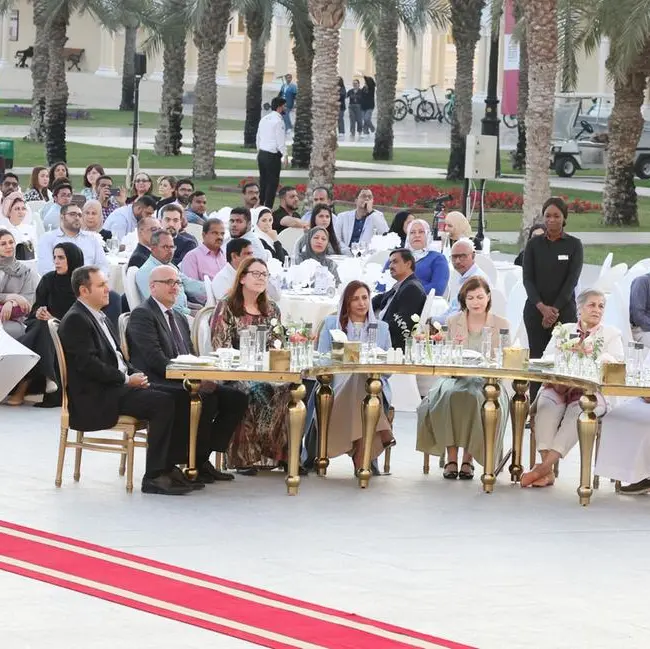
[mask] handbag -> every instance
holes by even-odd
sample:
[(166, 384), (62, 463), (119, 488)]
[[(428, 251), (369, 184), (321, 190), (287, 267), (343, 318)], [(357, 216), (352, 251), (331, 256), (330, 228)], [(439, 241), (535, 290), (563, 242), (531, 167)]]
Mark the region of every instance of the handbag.
[(24, 261), (33, 260), (35, 257), (35, 253), (33, 245), (31, 241), (26, 241), (16, 245), (15, 252), (16, 259), (20, 261)]

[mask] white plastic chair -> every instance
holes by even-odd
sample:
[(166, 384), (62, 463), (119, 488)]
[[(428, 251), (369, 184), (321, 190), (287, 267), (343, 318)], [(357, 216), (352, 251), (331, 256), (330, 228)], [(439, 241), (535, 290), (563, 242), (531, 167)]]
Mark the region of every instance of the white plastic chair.
[(510, 325), (510, 335), (513, 342), (518, 339), (522, 343), (522, 328), (525, 333), (525, 327), (523, 327), (523, 311), (527, 296), (523, 283), (520, 280), (512, 289), (509, 293), (507, 303), (505, 316)]
[(605, 273), (611, 268), (613, 259), (613, 253), (609, 252), (606, 257), (601, 267), (601, 269), (599, 275), (599, 279), (604, 276)]
[(303, 228), (288, 227), (278, 234), (278, 239), (282, 245), (285, 250), (289, 251), (289, 250), (293, 251), (296, 242), (303, 236), (304, 232)]
[(141, 304), (143, 300), (136, 283), (136, 275), (139, 269), (138, 267), (132, 266), (127, 270), (124, 288), (128, 304), (131, 311), (132, 311)]
[(372, 254), (369, 258), (366, 263), (375, 263), (379, 264), (383, 267), (388, 260), (391, 251), (385, 250), (381, 250)]
[(206, 296), (206, 300), (205, 307), (212, 306), (216, 306), (216, 300), (212, 288), (212, 281), (208, 275), (204, 275), (203, 281), (205, 286)]
[(507, 318), (507, 302), (505, 296), (502, 291), (496, 288), (491, 288), (491, 312), (500, 317)]
[(203, 226), (200, 224), (192, 223), (188, 223), (187, 227), (185, 228), (186, 232), (192, 235), (199, 242), (203, 241), (202, 240)]
[(604, 324), (616, 327), (621, 332), (624, 345), (633, 340), (629, 315), (629, 293), (623, 294), (619, 286), (614, 286), (611, 293), (607, 299), (603, 321)]
[(486, 255), (480, 254), (476, 254), (475, 261), (477, 265), (487, 276), (491, 287), (496, 286), (498, 281), (498, 272), (492, 259)]
[(595, 288), (607, 294), (611, 293), (614, 287), (618, 286), (625, 276), (628, 270), (628, 267), (626, 263), (620, 263), (615, 266), (605, 270), (604, 272), (602, 271), (594, 285)]

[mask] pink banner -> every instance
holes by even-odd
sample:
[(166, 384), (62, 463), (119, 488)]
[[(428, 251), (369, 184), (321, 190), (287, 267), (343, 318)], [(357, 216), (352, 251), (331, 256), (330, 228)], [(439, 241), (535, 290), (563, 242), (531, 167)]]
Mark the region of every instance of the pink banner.
[(504, 10), (504, 54), (503, 58), (504, 64), (502, 97), (501, 110), (502, 115), (516, 115), (518, 107), (519, 71), (519, 57), (520, 53), (519, 43), (514, 40), (513, 33), (515, 25), (515, 21), (513, 11), (513, 0), (506, 0)]

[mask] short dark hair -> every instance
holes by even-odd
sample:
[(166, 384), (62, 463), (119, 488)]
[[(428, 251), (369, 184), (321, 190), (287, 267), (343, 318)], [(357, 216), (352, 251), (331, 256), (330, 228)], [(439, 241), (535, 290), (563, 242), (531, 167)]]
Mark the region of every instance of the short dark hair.
[(56, 180), (53, 184), (51, 190), (54, 197), (63, 189), (68, 189), (72, 192), (74, 191), (72, 186), (68, 179), (61, 178)]
[(483, 288), (488, 296), (488, 300), (487, 311), (489, 311), (492, 305), (491, 290), (488, 282), (482, 276), (473, 276), (466, 280), (459, 289), (458, 298), (459, 305), (462, 311), (467, 311), (466, 300), (467, 294), (471, 291)]
[(564, 225), (566, 225), (568, 216), (568, 206), (562, 198), (554, 196), (546, 200), (542, 207), (541, 213), (543, 218), (548, 207), (554, 206), (560, 210), (563, 216)]
[(416, 265), (415, 259), (411, 251), (407, 249), (403, 248), (399, 248), (390, 252), (389, 258), (395, 254), (399, 254), (403, 261), (409, 263), (413, 271), (415, 271), (415, 263)]
[(202, 196), (206, 196), (206, 193), (200, 190), (196, 190), (189, 195), (189, 198), (190, 202), (196, 198)]
[(18, 176), (13, 172), (8, 171), (3, 174), (2, 181), (3, 181), (8, 177), (13, 177), (18, 183), (20, 182)]
[(290, 186), (289, 185), (281, 187), (278, 193), (279, 198), (282, 199), (288, 192), (293, 191), (296, 189), (294, 186)]
[(218, 218), (214, 217), (216, 218), (210, 218), (204, 221), (202, 228), (203, 235), (204, 234), (208, 234), (210, 230), (210, 227), (215, 224), (219, 224), (224, 225), (222, 221)]
[(71, 208), (79, 207), (79, 206), (73, 203), (71, 203), (67, 205), (61, 206), (60, 211), (60, 215), (61, 217), (65, 215)]
[(355, 194), (355, 200), (358, 198), (361, 193), (365, 191), (370, 191), (372, 194), (372, 190), (369, 187), (365, 186), (359, 186)]
[(71, 284), (74, 295), (78, 298), (80, 295), (80, 289), (82, 286), (89, 288), (91, 281), (91, 274), (99, 272), (102, 270), (97, 266), (91, 265), (84, 265), (74, 270), (71, 277)]
[(99, 184), (100, 181), (105, 180), (110, 180), (112, 184), (113, 180), (112, 176), (111, 176), (107, 174), (103, 174), (97, 178), (96, 184)]
[(183, 207), (176, 203), (170, 203), (165, 205), (161, 208), (159, 213), (161, 218), (165, 216), (169, 212), (176, 212), (180, 214), (183, 219), (184, 211)]
[(238, 238), (232, 239), (227, 243), (226, 250), (226, 256), (227, 262), (231, 262), (233, 254), (241, 255), (242, 251), (247, 247), (252, 245), (250, 241), (242, 237)]
[(185, 178), (178, 179), (176, 185), (177, 189), (179, 185), (189, 184), (193, 190), (195, 186), (192, 179), (188, 177), (183, 177)]
[(285, 99), (281, 97), (277, 96), (272, 99), (271, 104), (271, 109), (272, 111), (276, 111), (280, 106), (286, 105), (286, 99)]
[(236, 207), (231, 210), (230, 216), (237, 215), (243, 216), (248, 223), (252, 222), (251, 221), (251, 213), (249, 209), (244, 207)]
[(100, 173), (100, 177), (105, 173), (102, 165), (98, 163), (92, 163), (87, 166), (84, 172), (83, 177), (83, 183), (84, 187), (90, 188), (91, 186), (88, 180), (87, 181), (87, 176), (90, 171), (94, 169)]
[(144, 207), (149, 207), (155, 209), (157, 202), (151, 195), (146, 194), (134, 200), (133, 205), (140, 205)]
[(150, 243), (150, 247), (158, 246), (160, 242), (160, 238), (163, 236), (170, 236), (173, 240), (173, 237), (168, 231), (163, 229), (159, 229), (154, 231), (151, 236)]
[(246, 193), (247, 189), (251, 187), (257, 187), (259, 191), (260, 187), (257, 182), (248, 182), (243, 185), (242, 190), (242, 194)]

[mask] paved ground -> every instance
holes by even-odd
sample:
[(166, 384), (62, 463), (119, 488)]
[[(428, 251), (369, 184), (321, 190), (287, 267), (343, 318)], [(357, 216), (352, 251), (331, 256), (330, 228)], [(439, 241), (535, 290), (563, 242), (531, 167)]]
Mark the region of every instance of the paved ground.
[[(415, 452), (415, 416), (398, 412), (392, 476), (375, 479), (367, 491), (357, 490), (348, 458), (334, 460), (328, 478), (307, 477), (297, 498), (286, 497), (281, 474), (237, 479), (233, 484), (212, 486), (200, 493), (177, 499), (125, 494), (123, 481), (117, 475), (117, 459), (111, 455), (85, 453), (80, 484), (72, 482), (72, 455), (68, 454), (62, 490), (53, 488), (58, 433), (58, 412), (0, 406), (0, 435), (2, 519), (74, 537), (426, 632), (484, 649), (646, 649), (650, 640), (650, 623), (647, 616), (650, 524), (650, 498), (617, 496), (606, 480), (588, 509), (577, 506), (577, 451), (562, 462), (560, 478), (554, 489), (538, 491), (511, 487), (506, 476), (500, 476), (493, 495), (482, 494), (478, 481), (448, 483), (434, 467), (430, 476), (421, 475), (421, 456)], [(240, 649), (252, 645), (0, 572), (0, 608), (3, 612), (2, 649), (93, 649), (178, 647)], [(143, 456), (136, 453), (136, 477), (141, 477)]]

